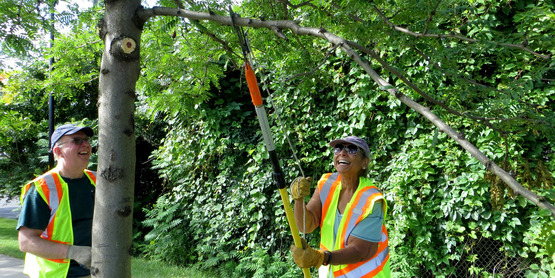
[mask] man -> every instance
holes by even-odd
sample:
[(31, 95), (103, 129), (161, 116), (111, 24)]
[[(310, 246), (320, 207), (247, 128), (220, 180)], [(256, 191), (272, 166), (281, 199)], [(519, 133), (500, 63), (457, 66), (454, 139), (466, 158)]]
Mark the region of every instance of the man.
[(51, 137), (51, 150), (57, 162), (56, 167), (24, 186), (21, 197), (22, 201), (22, 209), (17, 227), (20, 250), (26, 253), (24, 273), (32, 277), (90, 277), (91, 245), (92, 222), (94, 206), (94, 198), (96, 179), (95, 173), (86, 169), (88, 165), (92, 150), (89, 140), (94, 134), (91, 127), (79, 127), (72, 124), (67, 124), (59, 127), (54, 131)]

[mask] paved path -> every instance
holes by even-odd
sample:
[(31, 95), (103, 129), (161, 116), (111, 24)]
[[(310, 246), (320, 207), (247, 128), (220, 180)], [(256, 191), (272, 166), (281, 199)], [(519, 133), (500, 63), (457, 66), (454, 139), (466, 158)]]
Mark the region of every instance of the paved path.
[(28, 276), (22, 273), (23, 269), (23, 260), (4, 255), (0, 254), (0, 277), (3, 278), (28, 278)]
[[(8, 256), (0, 254), (0, 278), (28, 278), (28, 276), (22, 273), (23, 269), (23, 260)], [(19, 215), (20, 209), (20, 204), (18, 199), (16, 198), (9, 200), (5, 198), (0, 198), (0, 218), (4, 218), (17, 219)]]
[(18, 218), (20, 211), (20, 203), (18, 199), (16, 198), (12, 199), (0, 198), (0, 218), (3, 218), (18, 219)]

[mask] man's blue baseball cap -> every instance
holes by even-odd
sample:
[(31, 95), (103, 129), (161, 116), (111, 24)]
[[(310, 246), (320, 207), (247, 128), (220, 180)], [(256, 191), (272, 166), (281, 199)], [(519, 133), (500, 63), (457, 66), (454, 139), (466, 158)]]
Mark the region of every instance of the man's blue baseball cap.
[(85, 127), (79, 127), (73, 124), (65, 124), (56, 128), (51, 137), (51, 146), (50, 150), (51, 152), (55, 144), (62, 136), (67, 135), (71, 135), (76, 133), (80, 131), (83, 131), (87, 136), (91, 137), (95, 134), (92, 128), (87, 126)]

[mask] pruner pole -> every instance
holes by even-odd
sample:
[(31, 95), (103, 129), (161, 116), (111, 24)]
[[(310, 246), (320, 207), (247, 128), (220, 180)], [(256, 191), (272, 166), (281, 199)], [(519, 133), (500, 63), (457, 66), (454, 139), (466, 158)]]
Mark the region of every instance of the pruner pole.
[[(273, 177), (282, 199), (286, 215), (293, 238), (295, 246), (302, 249), (302, 243), (296, 223), (286, 187), (284, 176), (279, 163), (278, 157), (276, 153), (269, 126), (266, 113), (256, 78), (253, 70), (248, 60), (245, 60), (245, 72), (247, 83), (253, 104), (254, 104), (258, 120), (263, 134), (264, 140), (270, 159), (273, 170)], [(303, 268), (302, 270), (305, 278), (311, 278), (309, 268)]]
[[(253, 69), (250, 64), (248, 59), (249, 47), (246, 41), (245, 35), (240, 27), (235, 25), (234, 16), (238, 16), (229, 7), (232, 24), (236, 31), (241, 45), (245, 63), (245, 76), (251, 97), (263, 135), (264, 140), (273, 170), (273, 178), (279, 190), (280, 195), (283, 202), (284, 208), (288, 222), (293, 238), (295, 246), (302, 249), (302, 243), (296, 223), (286, 187), (284, 176), (276, 153), (269, 126), (267, 116), (256, 77)], [(303, 268), (302, 270), (305, 278), (311, 278), (309, 268)]]

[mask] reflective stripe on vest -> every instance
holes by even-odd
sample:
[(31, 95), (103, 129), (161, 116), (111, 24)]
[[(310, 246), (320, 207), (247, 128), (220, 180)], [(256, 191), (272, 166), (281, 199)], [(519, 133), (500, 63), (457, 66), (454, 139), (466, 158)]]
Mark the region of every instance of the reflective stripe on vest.
[(54, 226), (56, 222), (54, 218), (57, 216), (57, 212), (61, 202), (64, 195), (62, 185), (60, 181), (60, 176), (56, 173), (57, 174), (44, 175), (43, 178), (38, 181), (38, 185), (39, 185), (41, 189), (37, 188), (37, 192), (38, 191), (49, 206), (51, 210), (50, 216), (49, 223), (46, 229), (41, 236), (46, 239), (66, 244), (72, 243), (67, 241), (59, 241), (53, 238)]
[[(48, 225), (41, 235), (41, 237), (47, 240), (64, 244), (73, 244), (73, 231), (67, 183), (62, 179), (58, 172), (51, 170), (27, 184), (23, 188), (21, 196), (22, 202), (32, 185), (36, 187), (37, 192), (49, 207), (51, 211)], [(66, 277), (70, 259), (46, 259), (27, 253), (26, 255), (24, 273), (28, 274), (32, 277)], [(84, 173), (94, 186), (96, 185), (96, 173), (85, 169)]]
[[(339, 238), (343, 238), (344, 240), (338, 242), (340, 248), (345, 248), (349, 236), (356, 224), (357, 224), (372, 212), (375, 201), (383, 199), (383, 196), (379, 190), (374, 186), (362, 188), (356, 191), (348, 205), (346, 206), (345, 211), (346, 212), (343, 216), (345, 219), (342, 223), (344, 227), (339, 226)], [(355, 206), (351, 208), (352, 204), (355, 204)]]
[[(321, 200), (325, 200), (322, 204), (322, 215), (326, 215), (331, 204), (332, 200), (331, 198), (327, 198), (330, 192), (333, 194), (340, 182), (340, 177), (339, 173), (335, 173), (331, 174), (328, 174), (327, 178), (324, 183), (319, 184), (319, 189)], [(322, 224), (324, 219), (322, 216), (321, 223), (319, 224)], [(324, 197), (324, 199), (321, 198)], [(325, 174), (324, 177), (326, 176)]]
[[(335, 199), (333, 198), (335, 191), (340, 184), (340, 177), (339, 173), (329, 173), (323, 175), (319, 182), (318, 186), (320, 198), (322, 205), (322, 210), (320, 222), (321, 234), (320, 249), (325, 250), (333, 250), (333, 243), (334, 241), (333, 230), (335, 219), (335, 217), (326, 218), (325, 216), (328, 215), (328, 211), (331, 206), (337, 207), (337, 198)], [(331, 227), (331, 229), (326, 229), (322, 227)], [(327, 243), (330, 246), (326, 246)], [(331, 198), (327, 197), (331, 196)]]
[[(348, 265), (345, 267), (334, 271), (334, 277), (338, 278), (357, 277), (375, 277), (383, 270), (385, 265), (389, 263), (389, 256), (388, 237), (385, 225), (382, 225), (382, 235), (381, 240), (375, 255), (369, 260), (355, 264)], [(388, 273), (384, 276), (388, 277), (389, 273), (389, 266), (387, 269)], [(372, 270), (368, 272), (369, 269)]]
[[(321, 228), (321, 237), (320, 248), (324, 250), (336, 250), (346, 248), (349, 235), (357, 224), (370, 214), (376, 201), (383, 200), (384, 210), (384, 217), (387, 211), (387, 206), (382, 194), (368, 179), (360, 178), (359, 188), (355, 192), (346, 207), (338, 231), (337, 235), (334, 239), (333, 234), (334, 222), (338, 204), (339, 194), (341, 190), (340, 175), (337, 173), (323, 175), (318, 185), (319, 192), (322, 205)], [(354, 264), (346, 265), (332, 265), (333, 277), (371, 277), (380, 276), (389, 277), (390, 273), (389, 268), (389, 258), (388, 237), (385, 225), (382, 225), (382, 236), (376, 254), (368, 260)]]

